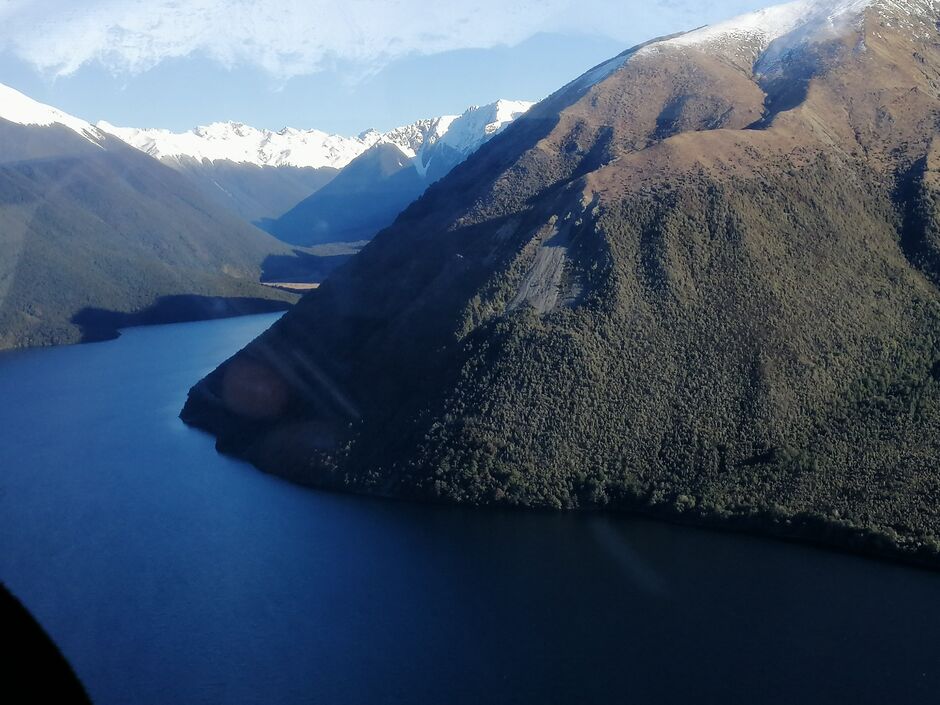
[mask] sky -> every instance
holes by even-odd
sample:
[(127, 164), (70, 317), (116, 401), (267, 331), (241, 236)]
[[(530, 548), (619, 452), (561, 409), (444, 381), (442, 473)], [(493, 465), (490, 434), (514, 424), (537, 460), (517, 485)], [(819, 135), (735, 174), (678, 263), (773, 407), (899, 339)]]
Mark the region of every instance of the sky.
[(181, 130), (216, 121), (237, 121), (272, 130), (288, 126), (353, 135), (371, 127), (384, 130), (428, 116), (461, 113), (467, 106), (501, 99), (538, 100), (593, 66), (646, 39), (693, 28), (772, 4), (772, 0), (499, 0), (5, 0), (0, 0), (0, 82), (92, 122), (103, 119), (120, 126), (159, 127)]

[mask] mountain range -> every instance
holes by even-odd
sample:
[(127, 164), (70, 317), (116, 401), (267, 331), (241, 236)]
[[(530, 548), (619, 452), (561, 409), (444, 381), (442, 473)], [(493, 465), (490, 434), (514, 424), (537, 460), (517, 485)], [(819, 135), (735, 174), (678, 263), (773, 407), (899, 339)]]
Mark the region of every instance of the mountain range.
[[(383, 133), (370, 128), (356, 137), (345, 137), (316, 130), (283, 129), (277, 132), (259, 129), (239, 123), (216, 123), (181, 133), (158, 129), (121, 128), (99, 121), (98, 128), (117, 137), (187, 176), (207, 197), (292, 244), (307, 245), (366, 240), (389, 223), (427, 187), (530, 107), (531, 103), (501, 100), (483, 107), (472, 107), (462, 115), (424, 119)], [(335, 185), (329, 182), (341, 174)], [(329, 189), (315, 197), (329, 183)]]
[(295, 261), (295, 251), (199, 195), (182, 175), (84, 121), (37, 102), (7, 86), (0, 88), (0, 348), (69, 343), (114, 335), (118, 327), (135, 323), (203, 318), (286, 308), (294, 296), (259, 284), (264, 263), (271, 258)]
[[(262, 131), (239, 123), (216, 123), (184, 133), (116, 127), (103, 121), (95, 125), (35, 101), (7, 86), (0, 88), (0, 348), (67, 343), (113, 336), (121, 326), (286, 308), (297, 297), (259, 282), (317, 283), (350, 258), (361, 242), (308, 249), (297, 245), (366, 239), (391, 220), (435, 179), (493, 135), (530, 104), (503, 101), (459, 115), (427, 119), (383, 133), (371, 129), (352, 139), (313, 130)], [(292, 211), (283, 230), (292, 233), (300, 227), (322, 235), (322, 223), (329, 219), (339, 231), (337, 238), (289, 237), (290, 247), (252, 226), (249, 221), (273, 229), (278, 214)], [(322, 197), (324, 205), (310, 207), (305, 200), (339, 176), (338, 184)], [(394, 153), (395, 170), (369, 169), (376, 159)], [(348, 238), (343, 217), (359, 226), (355, 238)], [(375, 226), (368, 234), (361, 226), (366, 212)], [(410, 167), (415, 178), (393, 177)]]
[(181, 417), (217, 436), (219, 448), (295, 481), (356, 492), (480, 505), (631, 509), (689, 522), (741, 527), (939, 565), (940, 555), (940, 213), (940, 4), (935, 0), (799, 0), (709, 27), (637, 46), (586, 73), (534, 107), (434, 184), (356, 256), (255, 341), (193, 388)]
[(259, 129), (236, 122), (220, 122), (178, 133), (163, 129), (121, 128), (101, 120), (96, 127), (113, 135), (188, 176), (204, 195), (235, 212), (252, 223), (278, 217), (328, 182), (353, 159), (381, 139), (381, 133), (369, 131), (356, 138), (348, 138), (319, 131), (285, 128), (277, 132)]

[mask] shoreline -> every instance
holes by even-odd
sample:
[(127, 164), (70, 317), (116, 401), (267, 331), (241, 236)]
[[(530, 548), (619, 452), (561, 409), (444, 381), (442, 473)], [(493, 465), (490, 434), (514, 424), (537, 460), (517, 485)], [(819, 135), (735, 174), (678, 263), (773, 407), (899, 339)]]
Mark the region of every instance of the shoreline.
[(168, 306), (159, 302), (146, 309), (129, 313), (101, 310), (87, 310), (73, 317), (72, 323), (77, 326), (79, 333), (76, 339), (54, 342), (18, 345), (0, 348), (0, 355), (11, 352), (70, 346), (111, 341), (120, 338), (122, 330), (130, 328), (207, 321), (289, 311), (294, 302), (285, 300), (244, 297), (205, 297), (184, 295), (172, 298), (176, 301)]
[(179, 415), (185, 425), (214, 437), (216, 452), (248, 463), (258, 471), (281, 479), (302, 488), (381, 500), (489, 511), (517, 511), (590, 515), (628, 516), (704, 530), (747, 535), (759, 539), (781, 541), (827, 551), (934, 572), (940, 571), (940, 553), (922, 545), (916, 549), (908, 548), (885, 534), (869, 528), (853, 527), (820, 515), (799, 514), (777, 516), (756, 508), (730, 513), (726, 516), (718, 516), (698, 510), (678, 511), (673, 504), (650, 505), (639, 498), (629, 498), (617, 505), (558, 508), (539, 505), (458, 502), (420, 492), (384, 492), (307, 476), (287, 471), (278, 471), (255, 462), (249, 453), (239, 453), (235, 449), (221, 448), (218, 435), (199, 422), (199, 414), (187, 413), (185, 406)]
[(293, 304), (289, 302), (270, 299), (239, 297), (196, 297), (184, 296), (175, 298), (167, 306), (162, 302), (142, 311), (126, 314), (106, 312), (99, 318), (93, 318), (83, 322), (76, 321), (82, 332), (80, 343), (101, 342), (119, 338), (121, 330), (136, 327), (217, 320), (252, 315), (289, 311)]

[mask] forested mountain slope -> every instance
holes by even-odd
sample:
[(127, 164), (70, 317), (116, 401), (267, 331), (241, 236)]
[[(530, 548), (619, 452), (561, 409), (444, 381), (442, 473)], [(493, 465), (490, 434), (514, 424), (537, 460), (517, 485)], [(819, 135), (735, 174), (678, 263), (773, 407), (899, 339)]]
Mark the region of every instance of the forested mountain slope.
[(183, 176), (88, 124), (37, 103), (8, 88), (0, 87), (0, 284), (0, 348), (66, 343), (114, 334), (114, 325), (133, 321), (122, 314), (138, 314), (157, 306), (147, 320), (173, 320), (286, 308), (290, 295), (259, 284), (262, 263), (272, 255), (291, 257), (290, 249), (197, 194)]
[(352, 261), (265, 334), (193, 388), (182, 418), (218, 435), (219, 447), (299, 482), (371, 493), (467, 503), (576, 508), (622, 508), (770, 532), (940, 564), (940, 147), (940, 5), (933, 0), (800, 1), (627, 51), (544, 100), (433, 187)]

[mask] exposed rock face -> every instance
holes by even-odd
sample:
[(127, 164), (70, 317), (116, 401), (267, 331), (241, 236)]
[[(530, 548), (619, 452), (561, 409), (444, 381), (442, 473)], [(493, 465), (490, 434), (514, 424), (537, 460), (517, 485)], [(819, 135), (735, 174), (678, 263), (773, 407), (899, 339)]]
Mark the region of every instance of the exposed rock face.
[(346, 266), (265, 334), (193, 389), (182, 418), (217, 434), (220, 448), (300, 482), (366, 492), (480, 504), (631, 508), (903, 555), (940, 564), (940, 277), (937, 142), (940, 107), (940, 7), (933, 1), (881, 2), (796, 3), (711, 29), (640, 47), (598, 67), (538, 105), (435, 186)]

